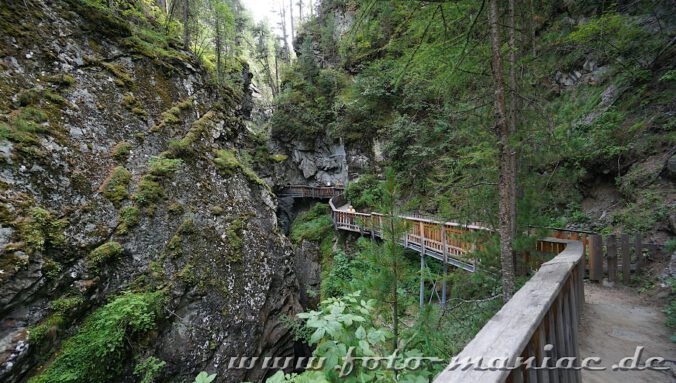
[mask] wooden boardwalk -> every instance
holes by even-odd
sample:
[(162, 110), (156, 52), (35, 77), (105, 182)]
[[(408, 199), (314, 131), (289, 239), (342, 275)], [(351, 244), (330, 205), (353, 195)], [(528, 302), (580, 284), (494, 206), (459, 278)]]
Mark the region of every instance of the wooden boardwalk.
[[(526, 259), (529, 267), (537, 271), (463, 349), (442, 373), (435, 378), (434, 383), (461, 382), (556, 382), (607, 381), (610, 375), (583, 373), (578, 369), (557, 368), (555, 360), (570, 358), (575, 368), (580, 366), (580, 349), (581, 339), (590, 336), (590, 330), (583, 327), (583, 335), (579, 334), (586, 293), (583, 281), (588, 269), (590, 281), (600, 281), (606, 274), (609, 282), (619, 281), (618, 270), (622, 272), (622, 279), (626, 284), (631, 273), (639, 270), (651, 258), (657, 255), (657, 245), (643, 243), (639, 234), (631, 244), (628, 236), (606, 236), (605, 257), (603, 239), (598, 233), (544, 227), (551, 236), (538, 241), (536, 247), (537, 252), (554, 254), (554, 258), (543, 264), (538, 260), (532, 264)], [(495, 231), (480, 224), (461, 224), (436, 218), (402, 214), (398, 217), (406, 223), (407, 229), (398, 243), (421, 254), (421, 271), (427, 256), (443, 262), (445, 275), (449, 264), (471, 272), (476, 271), (477, 262), (473, 254)], [(382, 238), (387, 217), (378, 213), (359, 213), (350, 208), (342, 194), (343, 188), (295, 186), (284, 190), (280, 195), (304, 198), (329, 199), (335, 229), (353, 232)], [(535, 358), (535, 365), (545, 365), (545, 369), (526, 368), (519, 359), (525, 360), (531, 357)], [(469, 360), (478, 361), (483, 368), (463, 368), (455, 363)], [(641, 378), (645, 381), (657, 381), (658, 374), (625, 375), (631, 379)], [(504, 361), (508, 369), (491, 369), (490, 360)], [(446, 301), (445, 277), (442, 286), (442, 306)], [(421, 272), (420, 301), (422, 307), (424, 283)], [(595, 352), (583, 348), (582, 356), (589, 356)], [(589, 265), (585, 265), (585, 255), (589, 255)], [(623, 352), (627, 351), (618, 346), (611, 346)]]

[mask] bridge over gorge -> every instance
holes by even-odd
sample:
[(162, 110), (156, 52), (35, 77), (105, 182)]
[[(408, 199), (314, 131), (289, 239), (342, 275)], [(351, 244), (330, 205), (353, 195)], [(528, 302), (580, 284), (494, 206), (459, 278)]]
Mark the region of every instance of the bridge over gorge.
[[(657, 246), (643, 243), (639, 235), (631, 242), (628, 236), (607, 236), (605, 248), (602, 236), (589, 232), (551, 228), (549, 237), (538, 240), (536, 247), (538, 251), (555, 255), (552, 259), (537, 266), (537, 271), (463, 349), (456, 357), (460, 360), (483, 358), (486, 367), (495, 357), (512, 367), (518, 357), (527, 358), (534, 357), (537, 365), (542, 365), (543, 359), (548, 369), (527, 369), (522, 366), (509, 369), (461, 369), (451, 364), (435, 378), (435, 382), (574, 382), (587, 381), (652, 382), (664, 377), (658, 372), (581, 371), (577, 369), (554, 368), (556, 361), (562, 358), (573, 358), (573, 366), (580, 367), (581, 356), (601, 356), (611, 360), (611, 350), (595, 350), (588, 340), (607, 336), (608, 330), (602, 326), (581, 326), (582, 310), (596, 311), (585, 299), (586, 293), (583, 281), (588, 269), (590, 281), (599, 281), (607, 275), (607, 281), (628, 283), (630, 273), (644, 267), (648, 258), (657, 256)], [(465, 225), (432, 218), (404, 214), (399, 217), (408, 223), (408, 229), (398, 243), (421, 254), (421, 269), (425, 267), (425, 258), (429, 257), (443, 262), (445, 275), (448, 264), (473, 273), (478, 265), (472, 254), (480, 245), (479, 239), (482, 233), (490, 233), (491, 229), (478, 225)], [(361, 213), (350, 209), (339, 187), (290, 186), (281, 192), (280, 196), (329, 199), (335, 229), (382, 237), (383, 214)], [(653, 355), (670, 356), (669, 332), (665, 329), (663, 346), (651, 349)], [(644, 330), (640, 322), (632, 333), (623, 322), (616, 331), (635, 334)], [(625, 343), (626, 349), (613, 345), (622, 356), (633, 356), (634, 350)], [(595, 318), (601, 323), (617, 323), (617, 311), (605, 318)], [(446, 303), (445, 277), (442, 281), (442, 306)], [(420, 302), (424, 303), (424, 283), (421, 277)], [(653, 327), (659, 327), (660, 323), (653, 318)], [(650, 338), (645, 343), (661, 343)], [(585, 255), (589, 257), (589, 266), (585, 265)], [(622, 279), (618, 278), (618, 270), (622, 272)]]

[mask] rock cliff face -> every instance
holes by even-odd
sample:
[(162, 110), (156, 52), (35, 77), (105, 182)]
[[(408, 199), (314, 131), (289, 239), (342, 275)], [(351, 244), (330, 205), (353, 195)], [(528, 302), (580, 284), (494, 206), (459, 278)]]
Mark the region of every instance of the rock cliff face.
[(153, 330), (141, 341), (125, 349), (120, 381), (133, 381), (134, 358), (153, 356), (167, 362), (161, 374), (168, 381), (187, 381), (203, 370), (218, 374), (217, 381), (232, 382), (262, 379), (264, 371), (227, 370), (228, 356), (290, 355), (293, 351), (292, 339), (278, 317), (300, 310), (291, 246), (277, 228), (276, 203), (268, 188), (247, 165), (238, 161), (238, 152), (248, 145), (243, 124), (244, 84), (216, 89), (188, 54), (170, 44), (161, 49), (152, 48), (120, 19), (101, 14), (77, 1), (33, 2), (30, 12), (20, 0), (0, 3), (0, 246), (0, 381), (21, 382), (54, 363), (51, 357), (93, 312), (123, 292), (161, 291), (165, 300)]

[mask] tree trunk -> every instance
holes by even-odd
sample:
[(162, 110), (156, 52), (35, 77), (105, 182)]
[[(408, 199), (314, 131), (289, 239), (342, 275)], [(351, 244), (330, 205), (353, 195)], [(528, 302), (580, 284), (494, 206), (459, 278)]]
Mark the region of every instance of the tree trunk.
[(183, 0), (183, 41), (184, 49), (190, 49), (191, 38), (190, 29), (190, 0)]
[(217, 17), (215, 23), (215, 45), (216, 61), (216, 65), (217, 79), (219, 84), (222, 83), (223, 78), (222, 67), (222, 43), (223, 45), (222, 39), (220, 21)]
[(495, 127), (499, 142), (499, 220), (500, 254), (502, 269), (503, 301), (507, 302), (512, 296), (514, 288), (514, 268), (511, 215), (511, 185), (514, 179), (509, 159), (510, 155), (509, 144), (509, 128), (506, 115), (504, 82), (500, 34), (498, 20), (498, 7), (497, 0), (490, 0), (488, 13), (490, 29), (492, 60), (492, 70), (495, 83)]
[(289, 8), (290, 13), (291, 31), (291, 35), (292, 43), (293, 45), (293, 40), (295, 37), (295, 32), (293, 10), (293, 0), (289, 0), (290, 7)]
[(298, 20), (300, 24), (301, 23), (303, 18), (302, 10), (303, 6), (303, 1), (301, 0), (299, 0), (297, 4), (299, 8)]
[[(515, 0), (508, 0), (509, 14), (508, 29), (509, 37), (509, 46), (510, 50), (509, 59), (509, 78), (511, 91), (510, 104), (510, 124), (509, 129), (510, 137), (514, 137), (517, 130), (517, 119), (519, 103), (518, 102), (518, 93), (516, 75), (517, 47), (516, 42), (515, 15)], [(511, 182), (510, 208), (512, 237), (516, 238), (517, 228), (516, 215), (517, 211), (516, 204), (517, 184), (516, 186), (517, 160), (516, 150), (512, 144), (509, 148), (510, 152), (509, 158), (512, 177)]]
[(166, 0), (156, 0), (156, 4), (162, 11), (166, 13), (167, 11), (167, 7)]

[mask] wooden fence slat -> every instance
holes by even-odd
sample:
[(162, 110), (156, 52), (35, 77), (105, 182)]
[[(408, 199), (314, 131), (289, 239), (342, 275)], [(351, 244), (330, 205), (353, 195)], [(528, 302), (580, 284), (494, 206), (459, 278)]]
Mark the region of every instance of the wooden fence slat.
[(600, 281), (602, 277), (603, 273), (602, 243), (600, 235), (591, 235), (590, 239), (589, 269), (590, 273), (589, 279), (593, 281)]
[(642, 243), (642, 239), (641, 234), (637, 234), (635, 240), (635, 246), (636, 268), (636, 272), (639, 272), (642, 267), (644, 266), (643, 260), (642, 248), (643, 249)]
[(626, 286), (630, 281), (630, 272), (631, 256), (630, 251), (629, 236), (624, 233), (621, 237), (622, 266), (623, 282)]
[(614, 283), (617, 279), (617, 244), (615, 235), (609, 235), (606, 239), (607, 256), (608, 274), (608, 282)]

